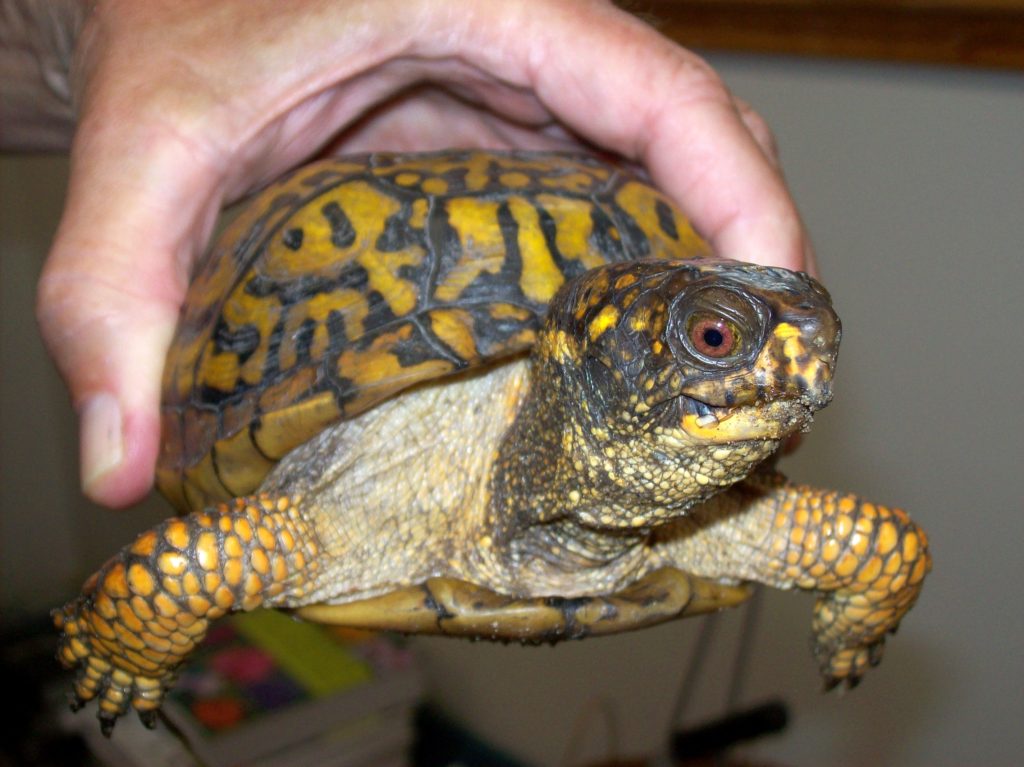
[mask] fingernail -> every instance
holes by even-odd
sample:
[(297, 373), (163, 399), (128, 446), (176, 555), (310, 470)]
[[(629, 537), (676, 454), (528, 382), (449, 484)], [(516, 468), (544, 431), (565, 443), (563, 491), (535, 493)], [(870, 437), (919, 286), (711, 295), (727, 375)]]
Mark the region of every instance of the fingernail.
[(119, 403), (113, 395), (104, 393), (95, 396), (86, 403), (80, 414), (81, 463), (81, 480), (83, 491), (87, 494), (96, 483), (121, 464), (124, 454), (124, 448), (122, 432), (122, 415)]

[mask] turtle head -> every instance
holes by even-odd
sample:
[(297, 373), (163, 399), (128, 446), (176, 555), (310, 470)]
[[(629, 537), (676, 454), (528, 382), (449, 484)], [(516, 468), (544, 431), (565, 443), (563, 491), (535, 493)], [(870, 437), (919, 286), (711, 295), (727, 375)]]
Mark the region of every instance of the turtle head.
[(622, 488), (639, 500), (649, 490), (664, 503), (693, 503), (738, 480), (775, 451), (784, 438), (808, 427), (814, 412), (828, 404), (841, 330), (826, 290), (805, 274), (730, 261), (704, 259), (678, 262), (646, 261), (600, 267), (567, 284), (554, 298), (536, 348), (541, 370), (556, 387), (577, 466), (591, 467), (598, 473), (589, 480)]

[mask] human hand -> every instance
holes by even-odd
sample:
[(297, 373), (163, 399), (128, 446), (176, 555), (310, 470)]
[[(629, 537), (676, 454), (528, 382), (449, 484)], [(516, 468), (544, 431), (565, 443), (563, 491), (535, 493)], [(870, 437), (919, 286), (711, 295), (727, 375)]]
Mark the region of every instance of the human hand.
[(108, 0), (98, 3), (81, 32), (72, 80), (79, 107), (66, 208), (39, 285), (38, 316), (45, 341), (67, 383), (80, 419), (82, 487), (95, 501), (116, 507), (138, 500), (151, 485), (158, 447), (161, 370), (194, 262), (205, 246), (220, 209), (315, 154), (375, 150), (428, 150), (454, 146), (533, 149), (596, 146), (643, 164), (722, 256), (800, 269), (810, 268), (806, 236), (777, 169), (772, 139), (761, 118), (731, 96), (707, 64), (636, 19), (604, 2), (560, 0), (454, 3), (437, 0), (323, 0), (298, 4), (263, 0)]

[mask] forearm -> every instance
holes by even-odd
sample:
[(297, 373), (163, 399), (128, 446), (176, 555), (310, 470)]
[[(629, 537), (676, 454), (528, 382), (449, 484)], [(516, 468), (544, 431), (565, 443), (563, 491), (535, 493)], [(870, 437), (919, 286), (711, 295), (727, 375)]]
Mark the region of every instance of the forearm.
[(74, 127), (75, 117), (69, 80), (69, 73), (76, 40), (87, 6), (83, 0), (0, 0), (0, 150), (64, 150), (69, 146)]

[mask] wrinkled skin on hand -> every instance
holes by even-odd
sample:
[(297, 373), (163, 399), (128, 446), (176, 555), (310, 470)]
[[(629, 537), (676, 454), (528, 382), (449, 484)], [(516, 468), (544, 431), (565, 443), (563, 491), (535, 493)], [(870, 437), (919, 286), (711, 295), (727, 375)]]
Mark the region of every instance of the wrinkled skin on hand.
[(706, 63), (608, 2), (554, 1), (449, 3), (429, 0), (325, 1), (294, 4), (274, 0), (162, 1), (100, 0), (84, 22), (70, 78), (80, 118), (72, 147), (72, 172), (66, 208), (39, 286), (38, 314), (43, 336), (71, 391), (81, 422), (83, 488), (95, 501), (114, 506), (135, 502), (150, 487), (159, 437), (159, 384), (164, 358), (195, 259), (204, 247), (220, 209), (314, 155), (377, 149), (420, 150), (457, 146), (544, 148), (596, 147), (644, 165), (721, 255), (799, 269), (808, 267), (806, 239), (776, 166), (771, 136), (761, 119), (733, 97)]

